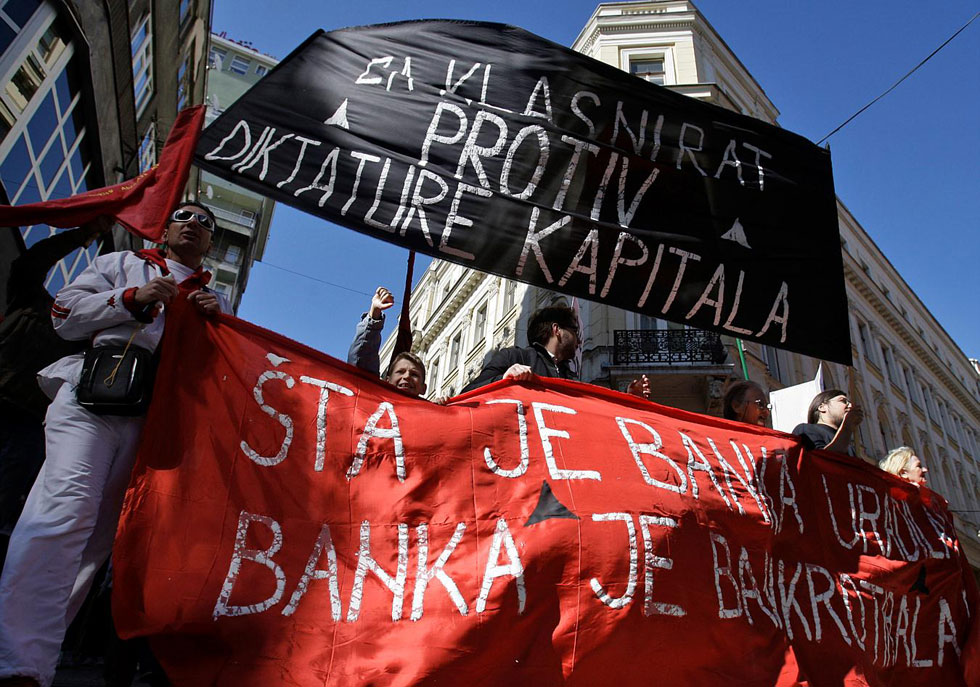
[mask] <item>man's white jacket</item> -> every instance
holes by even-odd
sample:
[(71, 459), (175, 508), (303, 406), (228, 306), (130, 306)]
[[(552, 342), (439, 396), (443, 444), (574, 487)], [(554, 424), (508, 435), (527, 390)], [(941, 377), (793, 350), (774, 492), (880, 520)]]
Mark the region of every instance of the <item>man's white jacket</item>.
[[(199, 268), (186, 279), (181, 279), (181, 272), (189, 272), (187, 268), (164, 259), (161, 250), (146, 250), (137, 252), (123, 251), (99, 256), (73, 281), (58, 292), (51, 313), (55, 331), (68, 341), (90, 339), (92, 346), (109, 345), (125, 345), (136, 329), (132, 344), (151, 351), (155, 350), (163, 334), (165, 321), (165, 308), (152, 320), (134, 300), (135, 291), (153, 279), (173, 272), (178, 283), (204, 285), (210, 275)], [(53, 398), (63, 383), (78, 385), (84, 353), (78, 353), (61, 359), (38, 372), (38, 381), (44, 393)], [(231, 313), (227, 299), (217, 293), (222, 312)]]

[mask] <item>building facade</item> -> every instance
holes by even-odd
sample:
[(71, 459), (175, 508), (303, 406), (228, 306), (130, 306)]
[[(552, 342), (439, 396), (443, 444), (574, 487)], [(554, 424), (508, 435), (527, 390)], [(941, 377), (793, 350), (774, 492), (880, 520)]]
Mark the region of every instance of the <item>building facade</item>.
[[(79, 0), (8, 0), (0, 3), (0, 117), (0, 178), (6, 203), (23, 204), (59, 198), (133, 178), (153, 165), (180, 108), (203, 102), (206, 40), (211, 8), (210, 0), (182, 0), (165, 4), (148, 0), (108, 0), (96, 3)], [(99, 252), (139, 245), (135, 238), (117, 227), (111, 238), (69, 255), (50, 272), (45, 286), (53, 293), (84, 269)], [(31, 245), (55, 232), (45, 225), (0, 231), (0, 303), (6, 303), (5, 284), (10, 262)]]
[[(236, 312), (247, 284), (250, 269), (254, 261), (262, 259), (275, 206), (274, 201), (203, 171), (200, 175), (198, 196), (214, 211), (218, 219), (218, 225), (211, 254), (206, 263), (214, 276), (212, 287), (227, 296)], [(226, 36), (212, 33), (208, 57), (207, 106), (206, 123), (210, 123), (278, 63), (275, 58), (258, 52), (245, 43), (238, 42)]]
[[(980, 567), (980, 431), (980, 373), (910, 288), (849, 211), (838, 201), (839, 223), (849, 306), (854, 368), (824, 363), (825, 388), (851, 389), (866, 411), (857, 442), (860, 455), (874, 463), (893, 447), (911, 445), (930, 468), (930, 485), (947, 497), (956, 519), (960, 541), (974, 569)], [(725, 386), (746, 375), (770, 391), (814, 379), (820, 360), (695, 329), (591, 302), (578, 302), (583, 338), (580, 380), (622, 390), (642, 373), (650, 377), (655, 402), (719, 416)], [(600, 4), (575, 41), (573, 49), (678, 92), (776, 124), (778, 112), (765, 93), (693, 3), (682, 0), (655, 0)], [(526, 344), (527, 318), (540, 306), (569, 300), (552, 292), (434, 260), (413, 290), (411, 312), (415, 351), (426, 361), (429, 398), (456, 393), (479, 371), (487, 354), (495, 348)], [(382, 347), (382, 360), (389, 360), (393, 339)]]

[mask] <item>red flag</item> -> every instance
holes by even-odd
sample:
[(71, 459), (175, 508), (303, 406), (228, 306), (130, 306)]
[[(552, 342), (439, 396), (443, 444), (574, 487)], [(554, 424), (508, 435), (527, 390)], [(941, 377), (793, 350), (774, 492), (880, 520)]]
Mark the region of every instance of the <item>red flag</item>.
[(111, 216), (131, 233), (146, 239), (158, 242), (162, 240), (168, 216), (183, 194), (205, 113), (203, 105), (184, 109), (178, 114), (156, 166), (132, 179), (109, 187), (94, 189), (71, 197), (18, 206), (0, 206), (0, 226), (20, 226), (43, 224), (55, 227), (73, 227), (83, 225), (103, 215)]
[(160, 371), (115, 545), (113, 604), (117, 628), (123, 636), (146, 635), (174, 685), (387, 686), (435, 685), (569, 687), (664, 685), (879, 685), (966, 686), (978, 624), (976, 588), (942, 497), (848, 456), (802, 449), (799, 437), (661, 406), (596, 386), (555, 379), (495, 383), (440, 406), (399, 392), (371, 375), (233, 317), (206, 322), (183, 301), (169, 310)]

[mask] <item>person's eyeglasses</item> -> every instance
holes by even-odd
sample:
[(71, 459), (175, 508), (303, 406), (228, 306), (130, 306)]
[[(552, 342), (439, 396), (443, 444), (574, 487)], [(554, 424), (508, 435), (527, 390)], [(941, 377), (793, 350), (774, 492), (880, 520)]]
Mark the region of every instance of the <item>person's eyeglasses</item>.
[(756, 399), (752, 401), (760, 410), (772, 410), (772, 405), (761, 399)]
[(200, 226), (209, 231), (213, 231), (215, 225), (211, 217), (203, 213), (197, 213), (193, 211), (185, 209), (178, 209), (171, 215), (171, 220), (180, 223), (187, 223), (195, 219)]

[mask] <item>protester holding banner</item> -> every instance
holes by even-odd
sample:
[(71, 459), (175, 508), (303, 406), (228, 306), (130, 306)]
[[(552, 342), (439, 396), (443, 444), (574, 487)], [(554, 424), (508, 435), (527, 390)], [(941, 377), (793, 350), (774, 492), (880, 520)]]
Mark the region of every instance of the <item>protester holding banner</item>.
[(537, 687), (640, 687), (653, 681), (672, 686), (922, 685), (977, 686), (977, 588), (944, 500), (929, 490), (904, 485), (861, 460), (802, 448), (797, 437), (630, 399), (608, 389), (559, 379), (487, 386), (444, 409), (409, 398), (349, 366), (250, 323), (228, 317), (215, 326), (185, 309), (168, 313), (167, 328), (179, 346), (164, 346), (159, 372), (175, 381), (157, 389), (114, 547), (114, 611), (121, 636), (146, 636), (173, 684), (319, 687), (447, 685), (533, 685)]
[[(529, 348), (511, 347), (497, 350), (491, 355), (478, 376), (463, 388), (462, 392), (470, 391), (502, 379), (528, 380), (534, 375), (557, 378), (572, 379), (576, 377), (569, 364), (581, 344), (579, 319), (572, 309), (563, 305), (554, 305), (537, 310), (531, 315), (528, 326)], [(651, 390), (647, 376), (643, 375), (629, 384), (626, 392), (649, 400)]]
[[(388, 289), (379, 286), (373, 296), (369, 311), (363, 314), (357, 326), (354, 339), (349, 350), (347, 362), (376, 375), (380, 376), (380, 356), (381, 334), (384, 324), (384, 311), (394, 305), (394, 297)], [(427, 388), (425, 381), (425, 367), (423, 362), (417, 355), (404, 351), (395, 356), (384, 379), (397, 388), (416, 396), (424, 395)]]
[(927, 481), (926, 476), (928, 469), (910, 447), (903, 446), (898, 448), (891, 450), (885, 458), (879, 462), (879, 466), (882, 470), (898, 476), (918, 486), (924, 486)]
[(800, 436), (806, 448), (829, 450), (854, 455), (851, 446), (851, 437), (863, 418), (863, 410), (858, 406), (852, 404), (845, 391), (832, 389), (819, 393), (810, 403), (807, 417), (808, 423), (799, 425), (793, 430), (793, 434)]
[[(77, 279), (59, 292), (51, 309), (55, 329), (64, 339), (92, 341), (87, 352), (68, 356), (39, 371), (41, 388), (54, 399), (45, 417), (46, 460), (11, 538), (0, 586), (0, 678), (15, 676), (49, 685), (52, 681), (65, 628), (77, 612), (96, 573), (110, 551), (118, 517), (140, 434), (153, 374), (139, 374), (150, 360), (164, 332), (164, 309), (181, 297), (205, 315), (231, 311), (226, 299), (205, 287), (210, 275), (201, 268), (215, 229), (214, 214), (200, 203), (180, 203), (172, 213), (165, 233), (165, 249), (110, 253), (96, 259)], [(144, 389), (132, 388), (131, 380), (143, 379)], [(118, 390), (128, 391), (125, 398), (118, 397)], [(113, 368), (100, 366), (105, 358)]]
[(500, 349), (494, 352), (477, 377), (463, 388), (464, 393), (502, 379), (528, 380), (534, 375), (574, 380), (575, 374), (568, 366), (580, 344), (578, 319), (572, 309), (563, 305), (554, 305), (537, 310), (531, 315), (528, 326), (529, 347), (511, 347)]
[(723, 400), (723, 416), (727, 419), (766, 427), (770, 413), (770, 405), (761, 386), (753, 381), (746, 380), (732, 384), (725, 393)]

